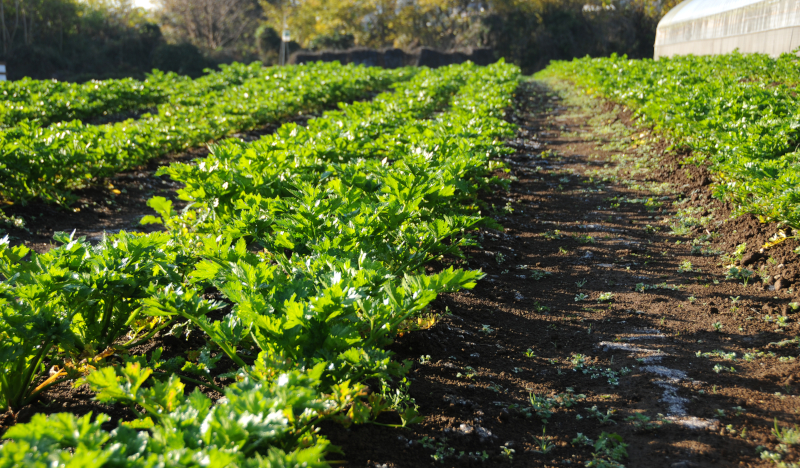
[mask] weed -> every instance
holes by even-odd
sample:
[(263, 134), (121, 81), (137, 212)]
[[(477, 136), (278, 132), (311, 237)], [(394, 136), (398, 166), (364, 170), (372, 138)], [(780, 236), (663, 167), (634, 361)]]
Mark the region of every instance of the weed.
[(730, 367), (726, 367), (719, 364), (716, 364), (713, 368), (713, 369), (715, 373), (719, 373), (723, 371), (726, 371), (732, 373), (736, 373), (736, 369), (732, 366)]
[(605, 425), (606, 424), (617, 424), (611, 417), (616, 411), (614, 409), (610, 408), (604, 413), (601, 412), (596, 405), (591, 408), (587, 410), (589, 411), (591, 417), (595, 417), (599, 420), (601, 424)]
[(721, 333), (722, 332), (723, 324), (720, 322), (718, 321), (714, 323), (713, 322), (712, 326), (715, 332)]
[(592, 446), (594, 442), (589, 438), (582, 433), (578, 433), (576, 437), (572, 439), (571, 443), (574, 445), (577, 445)]
[(622, 437), (615, 433), (610, 434), (602, 432), (594, 446), (595, 452), (592, 453), (593, 459), (585, 464), (590, 468), (624, 468), (620, 461), (628, 456), (627, 449), (628, 444), (623, 443)]
[(556, 230), (554, 231), (548, 231), (541, 235), (547, 240), (554, 240), (561, 239), (562, 235), (560, 230)]
[(753, 271), (746, 268), (738, 268), (734, 266), (730, 266), (726, 272), (726, 279), (738, 279), (742, 280), (743, 284), (746, 286), (755, 274)]
[(581, 287), (585, 286), (588, 281), (587, 279), (583, 279), (576, 282), (575, 283), (578, 288), (583, 288)]
[(501, 451), (501, 456), (508, 460), (510, 463), (513, 459), (513, 456), (515, 452), (515, 450), (508, 447), (504, 445), (500, 447)]
[(778, 424), (777, 417), (774, 420), (774, 427), (772, 433), (777, 439), (780, 443), (788, 445), (796, 445), (800, 444), (800, 429), (796, 426), (793, 428), (788, 428), (781, 429)]
[(464, 369), (465, 373), (458, 372), (456, 375), (457, 379), (463, 377), (469, 379), (473, 379), (477, 374), (474, 368), (470, 366), (466, 366)]
[(691, 261), (687, 260), (684, 260), (679, 266), (677, 271), (680, 273), (695, 272), (700, 272), (700, 269), (698, 269), (694, 268)]
[(661, 426), (655, 422), (651, 422), (651, 418), (641, 413), (637, 413), (633, 415), (626, 418), (627, 421), (631, 421), (632, 424), (637, 431), (651, 431), (659, 429)]
[(586, 398), (586, 394), (575, 394), (573, 387), (567, 387), (565, 393), (559, 394), (557, 397), (559, 401), (559, 405), (566, 408), (570, 408), (575, 405), (578, 401)]
[(443, 437), (441, 442), (437, 442), (432, 438), (426, 436), (419, 440), (420, 445), (424, 448), (436, 451), (431, 456), (435, 462), (444, 463), (445, 459), (455, 455), (455, 449), (446, 445), (447, 439)]
[(550, 276), (552, 273), (542, 270), (532, 270), (530, 274), (530, 277), (537, 281)]
[(552, 441), (552, 438), (545, 434), (547, 428), (543, 427), (541, 437), (533, 437), (535, 449), (534, 447), (533, 451), (542, 454), (546, 454), (550, 452), (554, 447), (555, 449), (555, 445)]
[(552, 408), (554, 407), (555, 403), (553, 399), (543, 396), (539, 396), (534, 393), (529, 393), (529, 400), (533, 410), (539, 418), (541, 418), (543, 424), (547, 424), (548, 420), (552, 415)]
[(613, 293), (609, 292), (604, 292), (603, 294), (602, 292), (598, 298), (598, 302), (611, 302), (613, 299)]
[(583, 301), (588, 299), (589, 296), (587, 294), (583, 293), (579, 293), (574, 297), (574, 301), (577, 302)]

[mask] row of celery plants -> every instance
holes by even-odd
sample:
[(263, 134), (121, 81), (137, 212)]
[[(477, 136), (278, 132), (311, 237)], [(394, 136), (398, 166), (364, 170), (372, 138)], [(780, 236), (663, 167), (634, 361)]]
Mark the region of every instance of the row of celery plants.
[(34, 121), (43, 127), (61, 121), (90, 119), (122, 112), (148, 108), (167, 102), (179, 103), (189, 98), (201, 98), (207, 93), (220, 90), (228, 86), (239, 85), (245, 80), (259, 76), (266, 77), (275, 73), (273, 69), (264, 68), (258, 61), (248, 65), (241, 64), (221, 65), (218, 71), (207, 70), (207, 74), (195, 80), (172, 72), (166, 73), (154, 69), (144, 81), (127, 78), (122, 79), (94, 80), (84, 83), (61, 82), (56, 80), (37, 80), (26, 78), (20, 80), (0, 82), (0, 127), (11, 127), (23, 121)]
[(387, 70), (329, 63), (318, 63), (273, 69), (263, 69), (259, 66), (230, 67), (205, 79), (200, 93), (177, 93), (175, 97), (160, 105), (156, 113), (146, 114), (139, 119), (103, 125), (88, 125), (79, 121), (61, 122), (45, 127), (36, 122), (24, 121), (0, 133), (0, 198), (11, 203), (36, 198), (61, 203), (69, 203), (74, 200), (73, 190), (87, 186), (98, 179), (142, 164), (150, 159), (218, 139), (235, 132), (270, 123), (276, 123), (302, 112), (316, 111), (341, 101), (356, 99), (413, 75), (412, 69)]
[[(440, 293), (473, 287), (481, 272), (450, 269), (426, 276), (422, 264), (445, 255), (460, 256), (460, 247), (473, 243), (468, 231), (487, 222), (476, 209), (477, 191), (499, 181), (491, 175), (493, 158), (505, 152), (502, 142), (513, 128), (502, 119), (520, 75), (516, 67), (500, 63), (483, 69), (470, 64), (425, 71), (369, 103), (355, 103), (310, 122), (307, 130), (291, 124), (255, 143), (227, 142), (214, 146), (211, 156), (195, 165), (176, 164), (165, 171), (187, 185), (180, 195), (192, 203), (178, 214), (164, 198), (150, 200), (159, 215), (144, 221), (165, 223), (168, 232), (113, 235), (96, 247), (65, 235), (59, 248), (23, 261), (26, 249), (0, 243), (3, 282), (0, 354), (4, 375), (38, 375), (19, 390), (16, 381), (0, 381), (0, 394), (24, 397), (4, 404), (16, 409), (57, 380), (79, 378), (97, 392), (97, 400), (127, 405), (136, 418), (107, 432), (105, 415), (36, 415), (30, 423), (12, 427), (2, 436), (11, 440), (0, 448), (0, 466), (327, 466), (328, 442), (316, 429), (323, 419), (347, 425), (369, 421), (391, 405), (379, 394), (366, 392), (365, 380), (401, 377), (407, 369), (384, 348)], [(208, 343), (193, 359), (162, 358), (160, 350), (134, 357), (123, 351), (167, 329), (174, 333), (202, 333)], [(183, 380), (219, 390), (226, 397), (215, 402), (198, 390), (186, 395)], [(395, 408), (403, 425), (419, 418), (414, 407)], [(217, 290), (225, 300), (216, 303), (201, 297), (206, 290)]]
[(708, 165), (715, 179), (714, 195), (733, 202), (736, 215), (748, 213), (759, 217), (762, 222), (776, 222), (800, 230), (800, 153), (797, 149), (800, 144), (800, 98), (795, 90), (800, 80), (800, 72), (795, 54), (785, 54), (775, 59), (765, 55), (732, 53), (718, 56), (683, 56), (653, 60), (632, 60), (617, 56), (552, 63), (540, 76), (573, 80), (587, 91), (630, 106), (643, 122), (663, 131), (675, 139), (678, 144), (687, 146), (693, 150), (693, 156), (685, 162)]
[(165, 74), (157, 72), (142, 81), (129, 78), (108, 80), (95, 80), (85, 83), (79, 84), (49, 80), (36, 80), (25, 78), (21, 80), (0, 82), (0, 102), (4, 105), (0, 109), (0, 126), (9, 127), (26, 120), (37, 120), (43, 125), (66, 120), (78, 119), (82, 120), (129, 110), (141, 109), (157, 105), (165, 100), (169, 88), (161, 86), (168, 83), (167, 79), (171, 79), (176, 84), (181, 77), (175, 74)]

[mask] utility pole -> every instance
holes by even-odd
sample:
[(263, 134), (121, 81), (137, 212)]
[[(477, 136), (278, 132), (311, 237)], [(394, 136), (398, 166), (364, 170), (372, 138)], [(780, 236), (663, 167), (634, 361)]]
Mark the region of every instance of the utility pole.
[(283, 27), (281, 37), (281, 44), (280, 49), (279, 62), (280, 66), (286, 65), (288, 44), (291, 39), (290, 32), (287, 28), (286, 21), (286, 15), (284, 12), (283, 21)]

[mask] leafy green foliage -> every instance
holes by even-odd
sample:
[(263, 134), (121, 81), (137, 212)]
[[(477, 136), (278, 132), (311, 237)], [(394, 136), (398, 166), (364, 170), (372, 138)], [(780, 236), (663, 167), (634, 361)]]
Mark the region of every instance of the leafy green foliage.
[[(98, 368), (81, 379), (96, 392), (98, 401), (126, 405), (137, 418), (107, 433), (89, 417), (53, 416), (72, 431), (72, 438), (35, 433), (47, 420), (41, 417), (6, 434), (11, 441), (0, 448), (0, 465), (19, 463), (87, 463), (91, 466), (227, 466), (281, 466), (301, 460), (322, 467), (328, 442), (318, 436), (314, 425), (327, 418), (342, 424), (366, 423), (391, 408), (404, 426), (422, 420), (413, 404), (379, 394), (368, 395), (359, 383), (372, 378), (387, 382), (402, 377), (409, 365), (393, 361), (387, 345), (419, 317), (430, 315), (429, 304), (441, 293), (474, 287), (483, 272), (447, 268), (435, 274), (424, 274), (424, 264), (433, 259), (461, 255), (460, 248), (473, 242), (468, 232), (488, 222), (475, 215), (477, 192), (498, 182), (489, 175), (490, 158), (506, 151), (495, 142), (509, 135), (510, 126), (500, 118), (518, 81), (518, 70), (502, 62), (482, 69), (470, 64), (425, 71), (369, 103), (354, 103), (310, 122), (307, 130), (291, 124), (253, 144), (224, 142), (196, 165), (176, 164), (163, 171), (186, 185), (179, 195), (191, 203), (179, 214), (165, 198), (149, 201), (158, 214), (144, 221), (164, 224), (167, 232), (113, 235), (96, 246), (61, 235), (64, 245), (24, 262), (26, 249), (3, 247), (4, 298), (14, 307), (58, 305), (63, 332), (41, 356), (33, 345), (23, 363), (88, 354), (125, 336), (129, 347), (168, 327), (201, 333), (207, 344), (187, 357), (162, 360), (158, 348), (148, 356), (121, 356), (111, 365), (93, 360)], [(215, 403), (197, 390), (186, 396), (183, 380), (219, 390), (226, 398)], [(218, 375), (215, 367), (224, 359), (234, 370)], [(77, 439), (75, 427), (85, 428), (87, 443)], [(208, 300), (208, 291), (222, 296), (222, 300)], [(432, 115), (449, 104), (448, 112)]]
[(69, 191), (89, 185), (92, 181), (141, 164), (149, 159), (221, 138), (235, 132), (282, 120), (302, 112), (309, 112), (386, 87), (413, 74), (409, 69), (389, 70), (341, 65), (337, 63), (301, 65), (276, 69), (263, 67), (257, 62), (251, 65), (233, 64), (193, 82), (177, 81), (177, 86), (162, 85), (176, 96), (159, 105), (156, 112), (144, 115), (139, 119), (104, 125), (88, 125), (78, 121), (60, 122), (44, 128), (40, 121), (23, 120), (0, 134), (0, 151), (4, 156), (0, 166), (0, 197), (13, 201), (39, 198), (59, 203), (69, 202), (74, 198)]
[(614, 55), (608, 58), (586, 58), (568, 62), (555, 62), (544, 72), (544, 76), (556, 76), (576, 81), (590, 94), (596, 93), (629, 106), (635, 110), (642, 123), (651, 124), (674, 138), (677, 144), (693, 149), (689, 163), (708, 164), (716, 184), (714, 190), (715, 195), (734, 202), (735, 214), (751, 213), (765, 222), (784, 223), (796, 229), (800, 228), (800, 199), (797, 194), (800, 181), (797, 176), (797, 145), (800, 138), (798, 119), (798, 97), (793, 88), (800, 82), (795, 54), (784, 54), (775, 59), (765, 55), (732, 53), (727, 55), (705, 56), (684, 56), (652, 60), (632, 60)]

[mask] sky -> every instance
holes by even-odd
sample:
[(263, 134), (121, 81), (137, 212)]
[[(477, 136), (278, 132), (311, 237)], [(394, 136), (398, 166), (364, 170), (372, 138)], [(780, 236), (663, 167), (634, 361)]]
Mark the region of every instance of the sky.
[(149, 9), (153, 7), (153, 5), (152, 0), (134, 0), (134, 4), (138, 7), (141, 7)]

